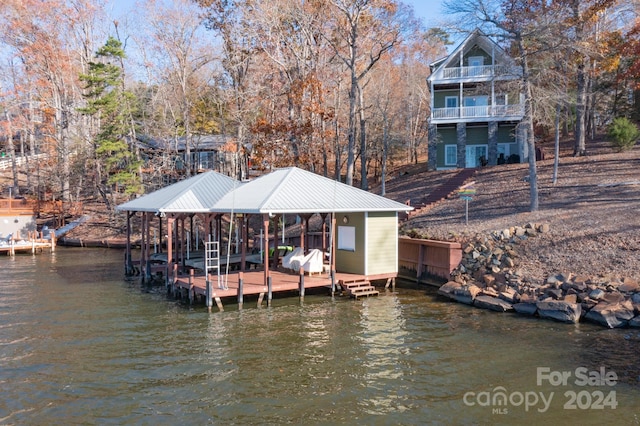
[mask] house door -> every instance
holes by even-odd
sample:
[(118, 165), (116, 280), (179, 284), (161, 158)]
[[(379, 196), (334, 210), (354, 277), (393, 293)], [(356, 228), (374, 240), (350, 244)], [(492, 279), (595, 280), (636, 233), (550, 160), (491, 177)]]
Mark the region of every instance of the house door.
[(465, 168), (475, 168), (481, 166), (481, 157), (486, 161), (488, 157), (487, 155), (488, 151), (487, 145), (466, 145), (466, 155)]

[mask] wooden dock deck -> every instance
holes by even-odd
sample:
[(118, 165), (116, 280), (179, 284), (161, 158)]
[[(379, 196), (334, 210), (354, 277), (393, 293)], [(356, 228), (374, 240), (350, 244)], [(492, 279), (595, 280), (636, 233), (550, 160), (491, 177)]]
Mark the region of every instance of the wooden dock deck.
[(34, 253), (48, 249), (55, 250), (55, 239), (30, 238), (23, 240), (12, 240), (6, 241), (4, 240), (0, 241), (0, 253), (12, 256), (19, 252), (27, 253), (28, 252)]
[[(251, 270), (243, 272), (234, 271), (226, 275), (220, 275), (220, 284), (217, 275), (212, 275), (211, 282), (211, 300), (215, 302), (220, 310), (223, 310), (222, 299), (233, 300), (241, 307), (244, 302), (244, 296), (258, 295), (258, 306), (262, 305), (265, 295), (267, 299), (267, 304), (270, 304), (272, 295), (276, 293), (298, 292), (300, 297), (304, 299), (304, 291), (308, 289), (325, 287), (330, 293), (332, 284), (330, 275), (326, 273), (315, 275), (302, 275), (279, 270), (275, 271), (270, 271), (269, 275), (271, 279), (271, 293), (268, 286), (264, 284), (264, 270)], [(187, 298), (192, 302), (197, 299), (202, 299), (206, 301), (206, 276), (192, 274), (179, 276), (171, 287), (174, 294)], [(341, 273), (336, 273), (335, 280), (336, 288), (346, 282), (368, 281), (367, 277), (355, 274)], [(239, 284), (242, 279), (242, 288)], [(351, 293), (346, 294), (354, 297)], [(303, 286), (300, 285), (303, 279)], [(376, 292), (369, 295), (378, 294)]]

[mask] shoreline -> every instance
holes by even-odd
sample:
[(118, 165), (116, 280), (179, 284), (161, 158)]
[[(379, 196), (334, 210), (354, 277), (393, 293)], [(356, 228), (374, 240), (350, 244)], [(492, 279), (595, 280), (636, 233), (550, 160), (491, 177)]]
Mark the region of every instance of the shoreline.
[(518, 245), (524, 241), (550, 232), (549, 224), (528, 224), (522, 227), (518, 226), (494, 232), (489, 236), (478, 236), (464, 246), (462, 262), (451, 274), (452, 279), (438, 289), (438, 294), (457, 302), (499, 312), (510, 312), (568, 323), (587, 321), (610, 328), (640, 327), (640, 285), (634, 279), (605, 276), (589, 276), (563, 272), (549, 275), (543, 282), (536, 282), (522, 275), (517, 269)]

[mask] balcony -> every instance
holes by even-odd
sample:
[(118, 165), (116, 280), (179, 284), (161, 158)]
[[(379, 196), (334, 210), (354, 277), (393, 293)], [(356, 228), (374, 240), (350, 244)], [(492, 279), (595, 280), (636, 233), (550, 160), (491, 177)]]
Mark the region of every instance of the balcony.
[(457, 122), (488, 121), (521, 120), (524, 114), (524, 104), (505, 105), (492, 105), (459, 107), (449, 108), (436, 108), (432, 109), (431, 118), (431, 122), (435, 124), (440, 123)]
[(518, 78), (521, 74), (520, 68), (510, 65), (487, 65), (485, 66), (470, 66), (460, 67), (444, 68), (442, 71), (442, 75), (437, 77), (437, 82), (441, 82), (444, 80), (470, 79), (479, 80), (483, 80), (495, 77), (502, 77), (506, 79), (513, 78)]

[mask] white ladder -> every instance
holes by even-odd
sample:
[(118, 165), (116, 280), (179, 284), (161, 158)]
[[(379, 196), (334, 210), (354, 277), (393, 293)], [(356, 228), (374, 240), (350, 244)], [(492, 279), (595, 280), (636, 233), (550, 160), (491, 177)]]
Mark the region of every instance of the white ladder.
[(205, 243), (205, 272), (208, 281), (210, 274), (216, 273), (217, 279), (218, 288), (225, 288), (221, 279), (220, 270), (219, 245), (219, 241), (209, 241)]

